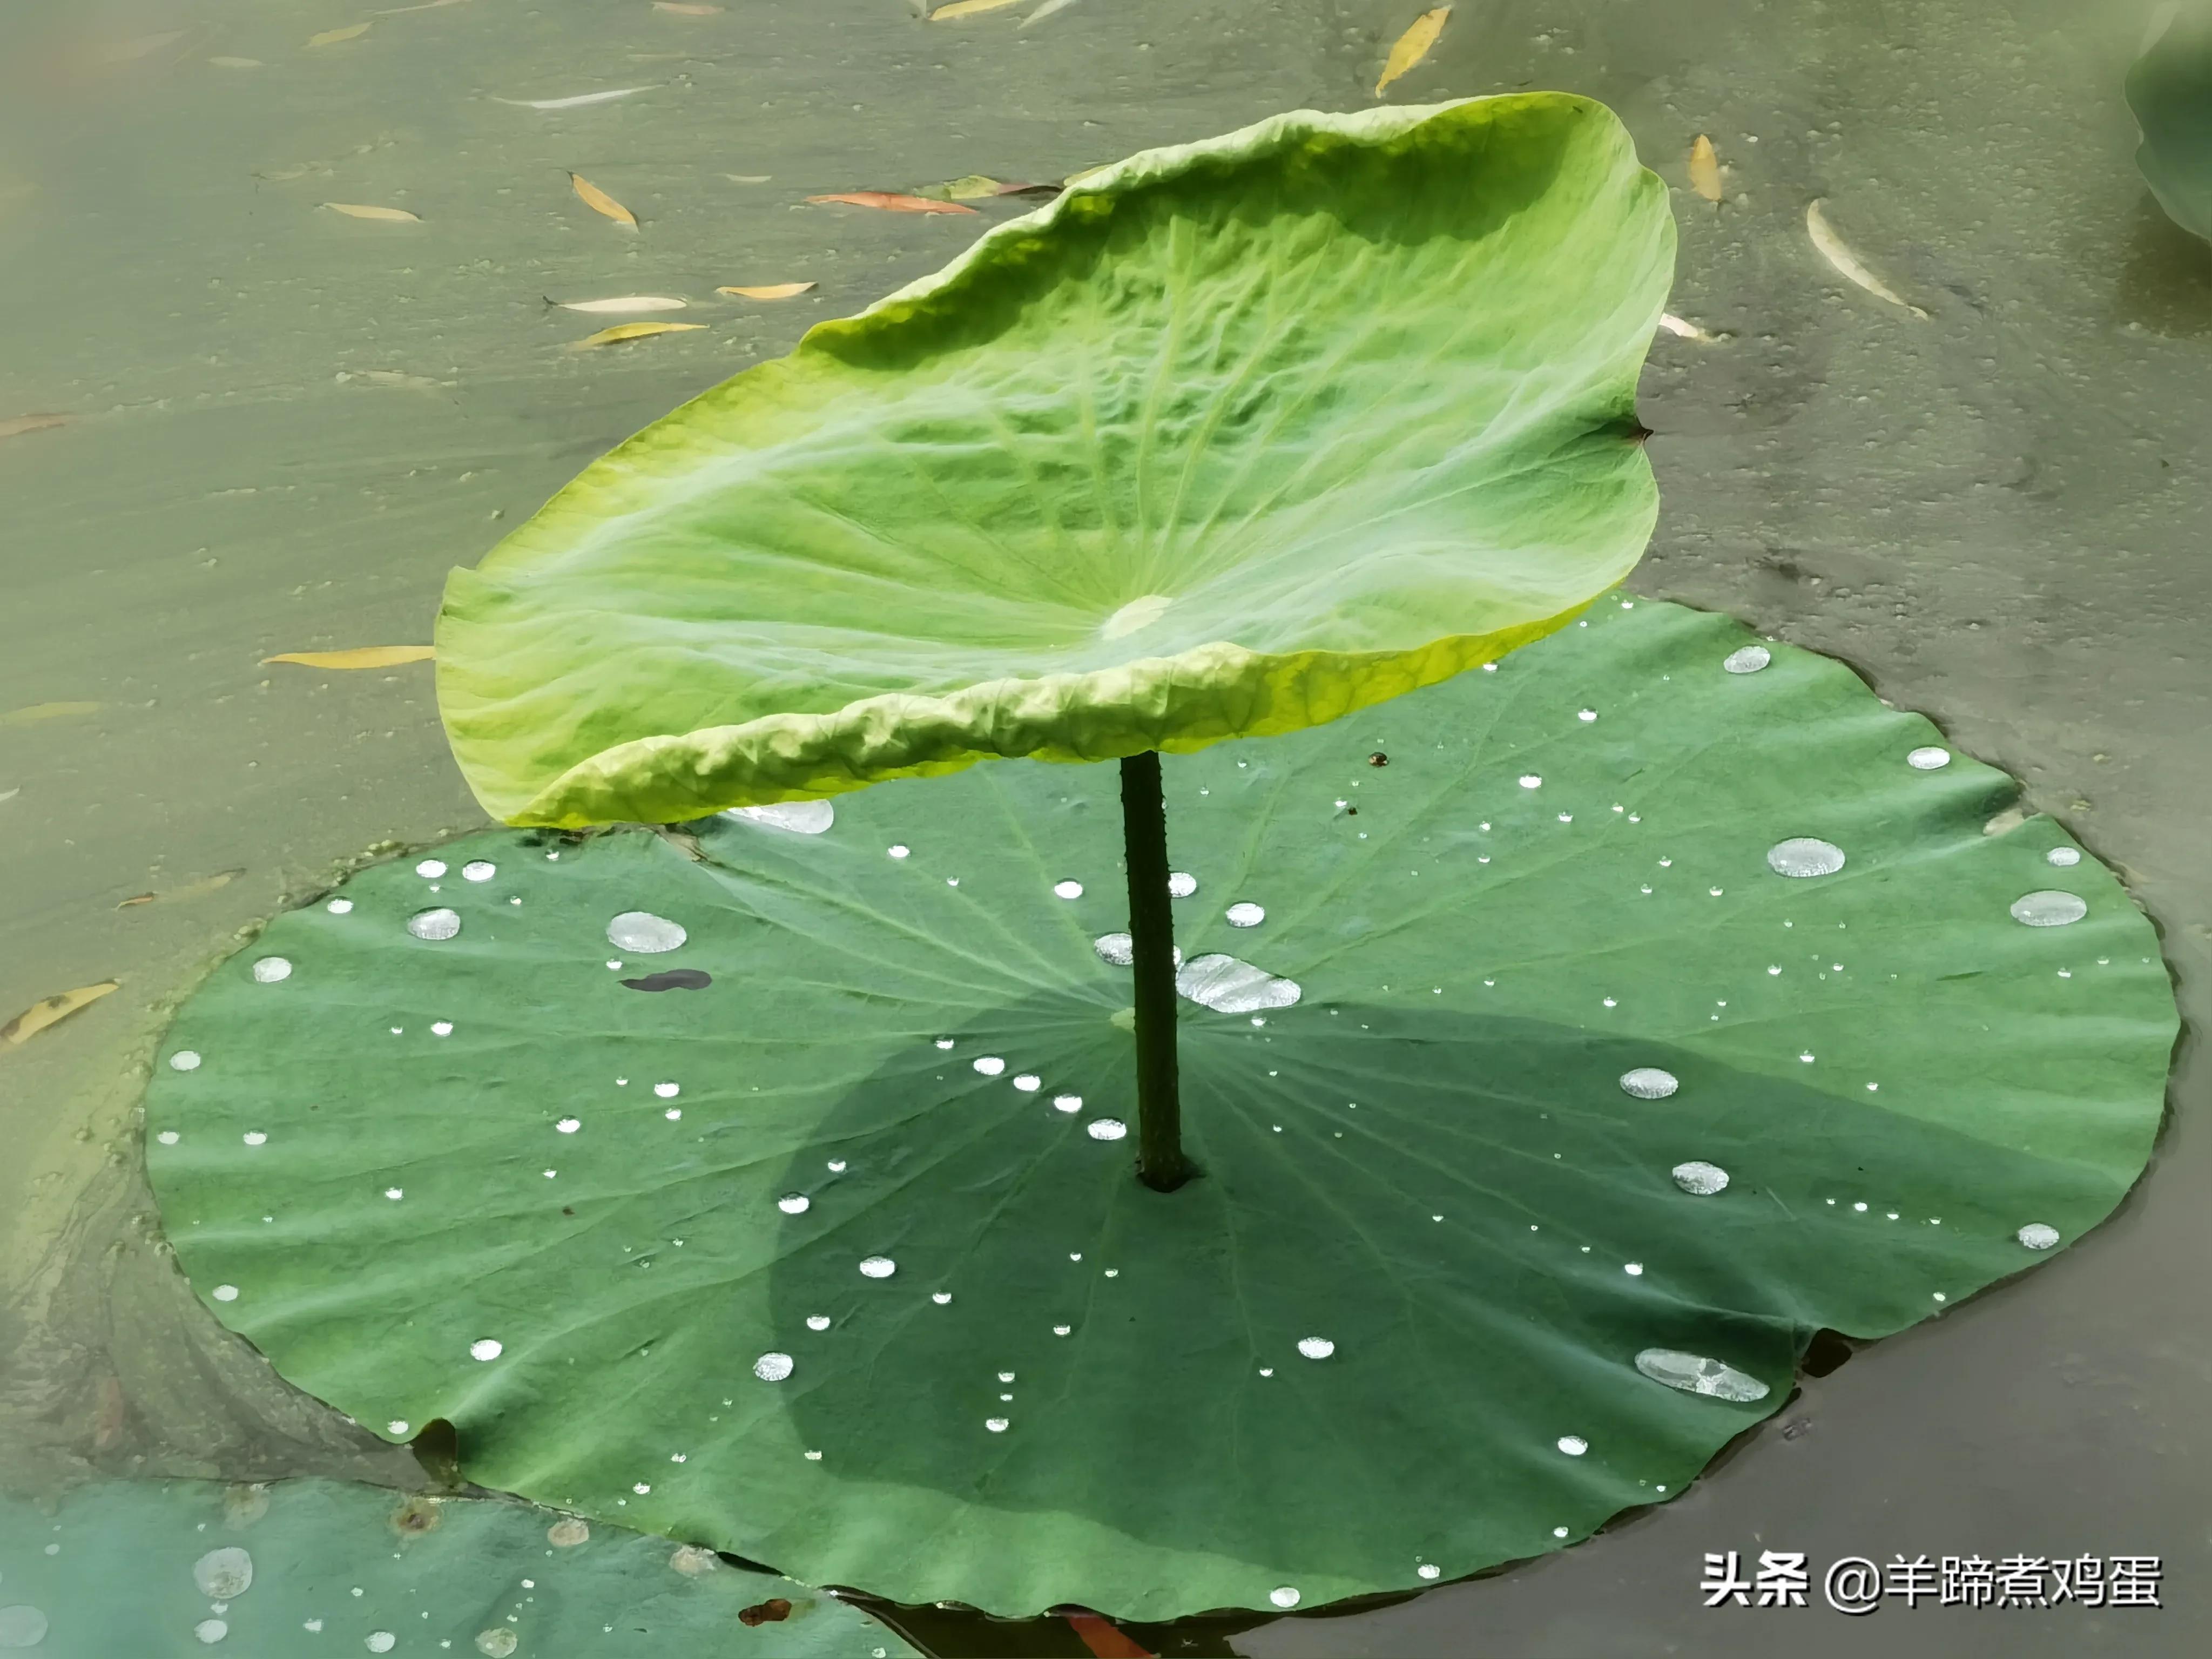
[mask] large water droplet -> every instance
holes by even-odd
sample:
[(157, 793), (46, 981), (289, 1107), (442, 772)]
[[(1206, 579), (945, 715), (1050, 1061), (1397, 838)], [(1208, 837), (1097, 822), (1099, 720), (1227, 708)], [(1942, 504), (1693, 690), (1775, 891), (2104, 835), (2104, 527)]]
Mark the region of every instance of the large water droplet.
[(489, 1627), (479, 1632), (474, 1639), (476, 1648), (489, 1659), (510, 1659), (519, 1648), (519, 1634), (513, 1629), (503, 1626)]
[(216, 1549), (200, 1557), (192, 1566), (193, 1577), (203, 1596), (213, 1601), (231, 1601), (244, 1594), (253, 1582), (253, 1563), (247, 1550), (234, 1547)]
[(1071, 879), (1066, 879), (1055, 883), (1053, 890), (1055, 896), (1064, 900), (1074, 900), (1081, 897), (1085, 890), (1082, 883)]
[(429, 879), (437, 879), (447, 874), (447, 866), (445, 862), (432, 858), (419, 862), (416, 868), (416, 872), (418, 876)]
[(1225, 913), (1225, 918), (1231, 926), (1240, 927), (1251, 927), (1261, 924), (1265, 919), (1266, 913), (1264, 908), (1255, 902), (1240, 902), (1229, 907)]
[(832, 828), (835, 818), (834, 804), (828, 800), (807, 800), (729, 809), (718, 815), (726, 819), (757, 823), (796, 835), (819, 835)]
[(1808, 878), (1832, 874), (1843, 868), (1846, 861), (1844, 852), (1833, 844), (1816, 838), (1799, 837), (1782, 841), (1770, 848), (1765, 857), (1770, 869), (1778, 875), (1792, 878)]
[(330, 900), (325, 907), (327, 912), (335, 915), (345, 915), (350, 913), (354, 907), (354, 902), (348, 898), (339, 897)]
[(994, 1077), (1004, 1073), (1006, 1062), (1002, 1057), (986, 1055), (978, 1058), (972, 1062), (973, 1069), (981, 1075)]
[(168, 1062), (173, 1069), (180, 1072), (190, 1072), (197, 1069), (202, 1065), (202, 1057), (198, 1052), (186, 1049), (175, 1052), (171, 1055)]
[(1187, 872), (1172, 872), (1169, 877), (1168, 886), (1171, 897), (1180, 898), (1192, 896), (1199, 890), (1195, 877)]
[(228, 1303), (236, 1301), (240, 1294), (238, 1286), (229, 1284), (219, 1284), (213, 1288), (211, 1294), (215, 1300)]
[(1540, 787), (1543, 780), (1540, 775), (1530, 774), (1521, 775), (1518, 780), (1519, 785), (1525, 789), (1533, 790)]
[(1127, 967), (1133, 963), (1133, 936), (1126, 933), (1116, 933), (1101, 936), (1094, 941), (1094, 950), (1102, 959), (1112, 965)]
[(1081, 1109), (1083, 1100), (1079, 1095), (1071, 1094), (1060, 1094), (1054, 1097), (1052, 1103), (1056, 1109), (1063, 1113), (1072, 1114)]
[(2088, 913), (2086, 901), (2076, 894), (2056, 890), (2043, 890), (2026, 894), (2013, 902), (2009, 908), (2013, 918), (2027, 926), (2042, 927), (2069, 925), (2082, 919)]
[(878, 1279), (886, 1279), (896, 1273), (896, 1267), (892, 1258), (878, 1255), (864, 1259), (859, 1265), (859, 1270), (863, 1276)]
[(777, 1200), (778, 1208), (784, 1213), (795, 1215), (805, 1212), (810, 1207), (811, 1200), (805, 1194), (798, 1193), (787, 1193)]
[(630, 911), (616, 915), (606, 927), (606, 939), (618, 948), (642, 954), (663, 953), (676, 950), (687, 941), (687, 931), (676, 922), (645, 911)]
[(2072, 847), (2061, 846), (2053, 848), (2048, 851), (2045, 856), (2047, 863), (2054, 866), (2069, 867), (2079, 865), (2081, 854), (2079, 849)]
[(223, 1641), (228, 1634), (228, 1627), (226, 1621), (219, 1618), (210, 1618), (200, 1621), (193, 1626), (193, 1634), (201, 1644), (211, 1645)]
[(1626, 1093), (1639, 1099), (1661, 1099), (1673, 1096), (1679, 1088), (1679, 1079), (1670, 1073), (1658, 1067), (1638, 1067), (1624, 1073), (1619, 1078), (1619, 1085)]
[(1771, 653), (1765, 646), (1753, 644), (1740, 647), (1723, 659), (1723, 666), (1726, 672), (1734, 674), (1746, 674), (1758, 672), (1767, 667), (1771, 660)]
[(1948, 765), (1952, 758), (1950, 752), (1946, 749), (1939, 746), (1923, 746), (1911, 750), (1906, 757), (1907, 764), (1914, 769), (1927, 770), (1939, 769)]
[(1294, 1587), (1282, 1586), (1269, 1591), (1269, 1599), (1273, 1605), (1286, 1608), (1295, 1607), (1301, 1600), (1301, 1592)]
[(503, 1352), (503, 1344), (496, 1339), (478, 1339), (471, 1344), (471, 1357), (479, 1362), (488, 1363), (499, 1358)]
[(1674, 1166), (1671, 1172), (1674, 1183), (1685, 1192), (1693, 1195), (1705, 1196), (1717, 1194), (1728, 1186), (1729, 1178), (1726, 1171), (1718, 1166), (1704, 1161), (1689, 1161)]
[(1109, 1118), (1095, 1119), (1086, 1126), (1086, 1132), (1090, 1138), (1102, 1141), (1116, 1141), (1125, 1138), (1127, 1132), (1126, 1123), (1120, 1120)]
[(424, 940), (439, 941), (448, 940), (457, 936), (461, 928), (461, 921), (457, 912), (448, 908), (437, 908), (419, 912), (410, 917), (405, 928), (413, 936)]
[(752, 1369), (755, 1376), (764, 1382), (778, 1382), (787, 1379), (793, 1373), (794, 1364), (792, 1355), (769, 1351), (760, 1355), (754, 1363)]
[(256, 960), (252, 966), (252, 975), (256, 982), (272, 983), (286, 980), (293, 972), (293, 964), (288, 958), (272, 956)]
[(819, 1331), (829, 1328), (832, 1322), (830, 1316), (819, 1315), (806, 1316), (805, 1323), (810, 1330)]
[(1434, 1564), (1421, 1564), (1417, 1569), (1418, 1576), (1425, 1580), (1435, 1580), (1441, 1576), (1441, 1568)]
[(1209, 954), (1194, 959), (1179, 969), (1176, 981), (1178, 994), (1215, 1011), (1228, 1013), (1248, 1013), (1265, 1009), (1288, 1007), (1298, 1002), (1303, 991), (1296, 981), (1268, 974), (1263, 969), (1225, 954)]
[(1584, 1455), (1588, 1449), (1587, 1442), (1579, 1437), (1571, 1435), (1561, 1437), (1556, 1443), (1558, 1449), (1562, 1453), (1572, 1456), (1579, 1456)]
[(369, 1651), (380, 1654), (391, 1651), (396, 1644), (396, 1636), (391, 1632), (377, 1631), (370, 1633), (364, 1640), (364, 1645)]
[(568, 1548), (578, 1547), (590, 1540), (589, 1524), (582, 1519), (572, 1516), (556, 1522), (547, 1529), (547, 1540), (556, 1547)]
[(2045, 1224), (2032, 1223), (2020, 1228), (2015, 1236), (2018, 1243), (2027, 1249), (2040, 1251), (2051, 1249), (2060, 1242), (2061, 1236), (2057, 1230)]
[(21, 1649), (39, 1646), (49, 1631), (49, 1620), (41, 1609), (28, 1604), (16, 1604), (0, 1608), (0, 1647)]
[(1297, 1350), (1303, 1356), (1314, 1360), (1324, 1359), (1334, 1354), (1335, 1346), (1332, 1340), (1316, 1336), (1308, 1336), (1299, 1340), (1297, 1345)]
[(1010, 1420), (1005, 1418), (993, 1417), (986, 1419), (985, 1425), (988, 1431), (994, 1433), (1001, 1433), (1006, 1431), (1010, 1425)]
[(461, 872), (465, 880), (474, 883), (480, 883), (491, 879), (496, 873), (496, 865), (489, 860), (478, 860), (467, 862), (463, 866)]
[(1770, 1391), (1768, 1385), (1747, 1373), (1714, 1359), (1686, 1352), (1656, 1347), (1640, 1351), (1633, 1359), (1637, 1370), (1648, 1378), (1679, 1390), (1741, 1403), (1753, 1402), (1765, 1398)]

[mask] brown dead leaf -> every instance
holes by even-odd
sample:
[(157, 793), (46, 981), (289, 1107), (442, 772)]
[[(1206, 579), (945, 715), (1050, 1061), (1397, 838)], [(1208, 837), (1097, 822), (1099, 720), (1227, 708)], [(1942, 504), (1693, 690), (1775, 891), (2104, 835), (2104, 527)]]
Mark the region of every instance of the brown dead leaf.
[(706, 325), (659, 321), (641, 321), (617, 325), (606, 328), (573, 343), (571, 349), (581, 349), (643, 338), (670, 332), (703, 330)]
[(66, 424), (70, 416), (56, 414), (34, 414), (0, 420), (0, 440)]
[(929, 21), (947, 21), (996, 10), (1019, 3), (1019, 0), (953, 0), (953, 3), (940, 6), (927, 14)]
[(310, 38), (307, 43), (308, 48), (318, 48), (356, 40), (368, 33), (373, 26), (369, 21), (321, 33)]
[(720, 5), (690, 3), (690, 0), (653, 0), (653, 9), (665, 14), (689, 17), (702, 17), (721, 14), (724, 9)]
[(263, 664), (288, 663), (324, 669), (343, 670), (374, 669), (434, 659), (434, 647), (424, 645), (355, 647), (333, 651), (281, 653), (262, 659)]
[(1715, 149), (1708, 136), (1699, 134), (1694, 143), (1688, 159), (1688, 178), (1696, 193), (1709, 202), (1718, 203), (1723, 198), (1721, 170)]
[(118, 988), (118, 981), (108, 981), (65, 992), (40, 1000), (0, 1028), (0, 1039), (12, 1045), (19, 1044)]
[(1387, 87), (1419, 64), (1434, 46), (1444, 27), (1451, 9), (1448, 4), (1423, 13), (1393, 45), (1374, 90), (1378, 97)]
[(96, 712), (102, 705), (96, 702), (51, 702), (21, 708), (0, 714), (0, 727), (13, 727), (37, 723), (51, 719), (70, 717)]
[(975, 214), (978, 210), (961, 204), (892, 192), (866, 191), (811, 196), (805, 199), (811, 204), (840, 203), (891, 211), (933, 214)]
[(814, 282), (807, 281), (760, 286), (722, 286), (715, 290), (720, 294), (761, 301), (770, 301), (788, 298), (812, 290), (817, 285)]
[(159, 902), (179, 902), (207, 896), (223, 888), (245, 872), (243, 866), (219, 872), (165, 892), (148, 892), (132, 896), (118, 902), (116, 908), (119, 909)]
[(638, 222), (631, 211), (611, 196), (572, 171), (569, 174), (575, 194), (591, 208), (612, 220), (636, 229)]
[(360, 219), (398, 222), (420, 222), (420, 216), (405, 210), (380, 206), (330, 202), (320, 204), (346, 216)]

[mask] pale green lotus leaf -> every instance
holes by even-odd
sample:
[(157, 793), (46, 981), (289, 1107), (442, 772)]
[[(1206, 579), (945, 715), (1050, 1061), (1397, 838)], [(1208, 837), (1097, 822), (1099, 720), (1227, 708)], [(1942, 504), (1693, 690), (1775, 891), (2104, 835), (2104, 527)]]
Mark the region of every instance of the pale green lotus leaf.
[(2136, 156), (2139, 167), (2163, 209), (2176, 223), (2199, 236), (2212, 240), (2212, 5), (2201, 1), (2178, 15), (2128, 72), (2125, 94), (2142, 134)]

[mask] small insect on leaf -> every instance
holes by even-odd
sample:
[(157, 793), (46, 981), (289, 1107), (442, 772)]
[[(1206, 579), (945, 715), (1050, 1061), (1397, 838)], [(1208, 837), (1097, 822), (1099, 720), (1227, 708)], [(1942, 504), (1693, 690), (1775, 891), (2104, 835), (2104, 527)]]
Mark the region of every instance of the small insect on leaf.
[(670, 332), (702, 330), (708, 325), (696, 324), (650, 321), (622, 324), (611, 326), (574, 343), (571, 349), (580, 349), (641, 339)]
[(1694, 142), (1688, 158), (1688, 178), (1695, 192), (1708, 202), (1719, 203), (1723, 198), (1721, 168), (1715, 149), (1708, 137), (1700, 133)]
[(319, 48), (356, 40), (368, 33), (373, 26), (371, 22), (363, 22), (353, 26), (320, 33), (310, 38), (306, 45), (310, 48)]
[(839, 203), (891, 211), (932, 214), (975, 214), (978, 210), (964, 204), (898, 193), (871, 191), (813, 195), (805, 199), (811, 204)]
[(580, 176), (571, 172), (568, 175), (576, 195), (589, 206), (606, 217), (633, 228), (636, 228), (638, 222), (631, 211), (611, 196)]
[(779, 300), (792, 297), (809, 291), (817, 286), (813, 281), (788, 283), (761, 286), (723, 286), (715, 289), (718, 294), (762, 301)]
[(286, 663), (325, 669), (351, 670), (374, 669), (434, 659), (434, 647), (422, 645), (368, 647), (330, 651), (281, 653), (262, 659), (263, 664)]
[(585, 301), (554, 302), (562, 308), (585, 313), (602, 313), (663, 311), (687, 308), (688, 302), (681, 298), (659, 295), (630, 295)]
[(939, 7), (927, 14), (929, 21), (951, 21), (958, 18), (1000, 9), (1020, 2), (1018, 0), (953, 0), (953, 3)]
[(1385, 88), (1420, 63), (1434, 46), (1443, 28), (1452, 8), (1446, 6), (1424, 12), (1393, 45), (1374, 91), (1378, 97)]
[(398, 222), (420, 222), (420, 216), (409, 210), (383, 206), (331, 202), (322, 205), (348, 216), (367, 220)]
[(70, 417), (57, 414), (34, 414), (0, 420), (0, 440), (66, 424)]
[(49, 702), (21, 708), (0, 714), (0, 727), (12, 727), (33, 724), (52, 719), (75, 716), (96, 712), (102, 705), (96, 702)]
[(725, 9), (720, 5), (691, 3), (691, 0), (653, 0), (653, 9), (668, 15), (689, 17), (701, 17), (719, 15)]
[(108, 981), (62, 993), (40, 1000), (0, 1028), (0, 1040), (13, 1045), (21, 1042), (118, 988), (118, 981)]

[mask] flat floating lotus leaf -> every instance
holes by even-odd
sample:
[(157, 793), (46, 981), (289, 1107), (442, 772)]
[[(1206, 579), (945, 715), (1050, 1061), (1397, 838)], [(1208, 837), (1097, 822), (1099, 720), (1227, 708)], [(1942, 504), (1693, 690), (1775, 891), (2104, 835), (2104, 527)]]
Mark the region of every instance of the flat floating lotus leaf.
[(2143, 137), (2136, 155), (2139, 167), (2163, 209), (2176, 223), (2199, 236), (2212, 240), (2212, 6), (2178, 16), (2128, 72), (2125, 93)]
[(426, 1498), (349, 1483), (302, 1479), (248, 1487), (191, 1480), (104, 1483), (76, 1489), (51, 1513), (27, 1503), (0, 1499), (0, 1650), (33, 1649), (46, 1659), (141, 1659), (215, 1650), (243, 1659), (382, 1653), (547, 1659), (641, 1656), (659, 1659), (729, 1659), (750, 1654), (787, 1659), (909, 1659), (915, 1650), (861, 1612), (787, 1580), (730, 1567), (710, 1553), (504, 1500)]
[(441, 706), (457, 758), (487, 808), (512, 823), (663, 823), (737, 805), (830, 796), (883, 779), (947, 772), (996, 755), (1082, 762), (1309, 727), (1491, 659), (1559, 626), (1633, 565), (1655, 521), (1656, 494), (1633, 415), (1633, 386), (1671, 280), (1674, 230), (1662, 187), (1603, 106), (1541, 93), (1348, 115), (1290, 113), (1216, 139), (1136, 155), (984, 237), (950, 265), (694, 400), (597, 461), (475, 569), (453, 572), (436, 634)]
[[(1165, 1196), (1136, 1182), (1127, 974), (1101, 942), (1127, 925), (1114, 769), (996, 765), (848, 797), (819, 834), (726, 819), (694, 831), (705, 863), (654, 833), (489, 833), (354, 877), (333, 901), (283, 916), (186, 1003), (161, 1049), (147, 1106), (152, 1176), (179, 1257), (202, 1297), (296, 1382), (368, 1424), (450, 1417), (476, 1480), (908, 1602), (951, 1598), (1012, 1615), (1071, 1601), (1126, 1617), (1324, 1602), (1540, 1553), (1686, 1486), (1721, 1445), (1782, 1403), (1817, 1328), (1874, 1337), (1923, 1320), (2094, 1226), (2142, 1170), (2158, 1121), (2176, 1012), (2150, 927), (2110, 873), (2040, 817), (1984, 833), (2014, 788), (1832, 662), (1676, 606), (1617, 601), (1507, 661), (1327, 727), (1168, 761), (1169, 831), (1186, 969), (1220, 955), (1265, 971), (1258, 1012), (1181, 1005), (1184, 1140), (1206, 1176)], [(644, 967), (705, 973), (705, 988), (654, 996), (624, 987)], [(451, 912), (453, 938), (414, 937), (410, 917)]]

